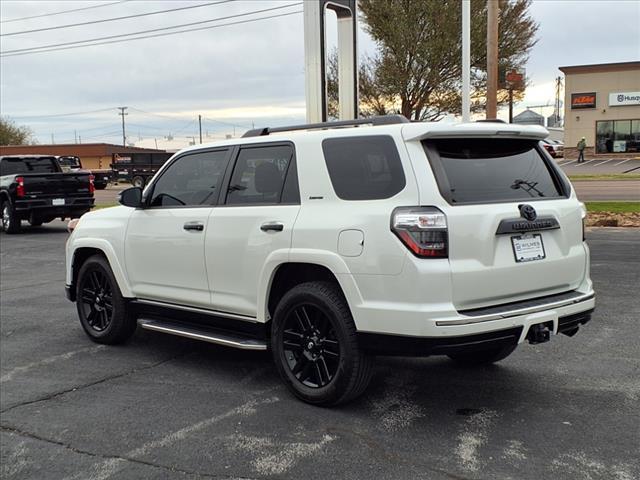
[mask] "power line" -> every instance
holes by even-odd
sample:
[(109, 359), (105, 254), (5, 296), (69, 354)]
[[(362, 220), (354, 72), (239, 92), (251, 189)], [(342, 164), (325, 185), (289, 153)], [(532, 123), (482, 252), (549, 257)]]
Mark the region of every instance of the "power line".
[[(249, 23), (302, 13), (302, 10), (292, 12), (268, 16), (242, 21), (231, 22), (224, 24), (203, 27), (193, 28), (186, 30), (149, 35), (137, 37), (93, 43), (88, 43), (99, 39), (94, 39), (75, 42), (70, 42), (60, 45), (70, 45), (57, 48), (47, 48), (53, 46), (43, 46), (31, 48), (0, 52), (0, 57), (10, 57), (67, 50), (95, 46), (139, 40), (173, 35), (223, 27)], [(194, 23), (197, 24), (206, 23), (239, 16), (244, 16), (269, 10), (284, 8), (300, 4), (301, 3), (287, 5), (286, 7), (278, 7), (236, 15), (229, 17), (225, 17)], [(137, 35), (146, 32), (138, 32), (128, 34), (103, 37), (108, 38)], [(151, 30), (149, 31), (167, 30), (181, 27), (186, 25), (180, 25), (176, 26)], [(84, 45), (77, 45), (80, 43), (87, 43)]]
[(15, 116), (10, 117), (16, 119), (41, 118), (65, 117), (68, 116), (83, 115), (102, 112), (111, 111), (115, 108), (114, 107), (102, 109), (89, 111), (58, 114), (37, 115)]
[(30, 16), (11, 19), (5, 20), (0, 20), (0, 23), (9, 23), (19, 21), (32, 19), (44, 17), (48, 17), (68, 13), (81, 11), (98, 8), (124, 3), (132, 0), (121, 0), (117, 1), (98, 5), (93, 5), (85, 7), (67, 10), (49, 13)]
[(235, 0), (220, 0), (203, 4), (181, 7), (151, 12), (130, 15), (105, 19), (63, 25), (50, 27), (45, 27), (36, 29), (0, 34), (1, 37), (12, 36), (47, 31), (95, 24), (122, 20), (166, 13), (197, 8), (230, 2)]
[[(258, 10), (222, 17), (206, 20), (147, 30), (123, 34), (113, 35), (102, 37), (96, 37), (91, 39), (45, 45), (34, 47), (4, 51), (0, 51), (0, 55), (5, 56), (11, 56), (20, 53), (24, 53), (44, 49), (50, 50), (57, 47), (74, 46), (84, 43), (97, 42), (125, 37), (169, 30), (203, 24), (228, 19), (241, 17), (258, 13), (263, 13), (269, 11), (277, 10), (294, 6), (301, 5), (301, 1), (300, 3), (289, 4), (285, 6), (274, 7), (266, 9)], [(154, 36), (163, 36), (161, 35), (152, 35), (144, 38), (150, 38)], [(174, 33), (183, 33), (182, 32), (170, 32), (164, 35)], [(199, 29), (191, 29), (187, 31), (194, 31)], [(106, 43), (118, 43), (116, 42), (103, 42)]]

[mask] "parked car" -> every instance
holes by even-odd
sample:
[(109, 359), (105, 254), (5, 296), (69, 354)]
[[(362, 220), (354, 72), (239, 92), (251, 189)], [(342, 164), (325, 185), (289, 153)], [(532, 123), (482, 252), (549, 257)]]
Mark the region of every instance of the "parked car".
[(21, 229), (21, 220), (28, 220), (32, 226), (38, 226), (51, 221), (55, 218), (76, 218), (89, 211), (94, 204), (93, 191), (94, 193), (93, 176), (87, 172), (73, 172), (63, 173), (57, 159), (52, 156), (23, 155), (19, 156), (0, 156), (0, 203), (2, 214), (2, 230), (7, 233), (16, 233)]
[(572, 336), (590, 319), (595, 304), (583, 227), (585, 211), (567, 178), (543, 151), (540, 141), (548, 135), (544, 127), (497, 123), (408, 123), (404, 117), (390, 116), (343, 122), (252, 130), (242, 138), (192, 147), (175, 154), (144, 189), (132, 187), (120, 193), (121, 206), (84, 215), (76, 224), (66, 246), (66, 293), (76, 303), (80, 323), (91, 340), (112, 345), (127, 340), (137, 327), (248, 350), (270, 350), (282, 380), (297, 397), (312, 404), (336, 405), (362, 394), (370, 380), (374, 355), (445, 355), (464, 365), (479, 365), (503, 360), (524, 342), (541, 343), (560, 333)]
[(73, 171), (71, 172), (80, 171), (86, 171), (94, 176), (94, 183), (95, 189), (100, 190), (105, 189), (110, 181), (112, 172), (111, 169), (93, 169), (91, 170), (83, 168), (80, 157), (74, 156), (57, 156), (56, 158), (63, 172)]
[(553, 140), (547, 138), (547, 139), (542, 140), (542, 144), (546, 151), (554, 158), (561, 158), (565, 155), (563, 155), (564, 144), (561, 142)]

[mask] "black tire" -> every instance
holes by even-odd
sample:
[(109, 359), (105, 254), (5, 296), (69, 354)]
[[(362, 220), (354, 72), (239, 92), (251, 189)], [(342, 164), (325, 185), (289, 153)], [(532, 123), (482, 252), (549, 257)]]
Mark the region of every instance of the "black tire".
[(107, 185), (105, 184), (96, 184), (95, 187), (96, 190), (102, 190), (106, 189)]
[(507, 357), (516, 349), (517, 345), (507, 345), (507, 346), (484, 350), (466, 353), (452, 354), (448, 355), (450, 359), (451, 359), (462, 366), (473, 366), (484, 365), (499, 362)]
[(120, 291), (118, 284), (106, 259), (100, 255), (94, 255), (86, 260), (80, 268), (76, 284), (76, 304), (80, 322), (85, 332), (93, 342), (108, 344), (116, 344), (124, 342), (132, 336), (136, 329), (137, 323)]
[(143, 188), (145, 184), (145, 180), (144, 177), (140, 176), (134, 176), (132, 179), (131, 184), (135, 187)]
[(10, 202), (5, 200), (0, 205), (0, 212), (2, 224), (2, 231), (8, 234), (14, 234), (19, 232), (21, 228), (21, 220), (17, 215), (13, 206)]
[(33, 217), (29, 218), (29, 224), (33, 227), (37, 227), (41, 226), (44, 222), (42, 218), (35, 217), (31, 216)]
[(271, 325), (271, 349), (278, 372), (285, 383), (295, 396), (310, 404), (325, 406), (332, 406), (348, 402), (363, 393), (369, 383), (373, 369), (373, 359), (365, 354), (359, 347), (355, 325), (346, 301), (340, 289), (333, 283), (321, 281), (299, 284), (285, 294), (276, 307)]

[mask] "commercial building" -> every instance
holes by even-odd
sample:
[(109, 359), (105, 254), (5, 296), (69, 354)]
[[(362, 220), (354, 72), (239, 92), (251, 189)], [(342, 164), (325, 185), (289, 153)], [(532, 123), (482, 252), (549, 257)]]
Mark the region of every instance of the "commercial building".
[(559, 67), (565, 75), (565, 116), (564, 129), (565, 157), (577, 157), (576, 145), (583, 136), (586, 140), (587, 148), (585, 152), (587, 156), (627, 157), (640, 155), (640, 61), (632, 62), (571, 66)]
[(109, 169), (112, 162), (116, 160), (124, 161), (132, 154), (139, 153), (166, 153), (165, 150), (132, 147), (103, 143), (88, 143), (86, 144), (61, 144), (37, 145), (0, 146), (0, 155), (10, 155), (39, 154), (61, 156), (76, 156), (80, 158), (84, 168), (95, 170), (96, 169)]

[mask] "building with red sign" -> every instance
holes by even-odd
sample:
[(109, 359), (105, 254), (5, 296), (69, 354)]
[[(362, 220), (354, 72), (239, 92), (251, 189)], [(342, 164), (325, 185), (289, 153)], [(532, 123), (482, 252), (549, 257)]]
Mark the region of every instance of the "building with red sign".
[(626, 157), (640, 155), (640, 62), (616, 63), (559, 67), (565, 75), (564, 131), (565, 157), (577, 157), (576, 145), (583, 136), (587, 144), (586, 155), (614, 156)]

